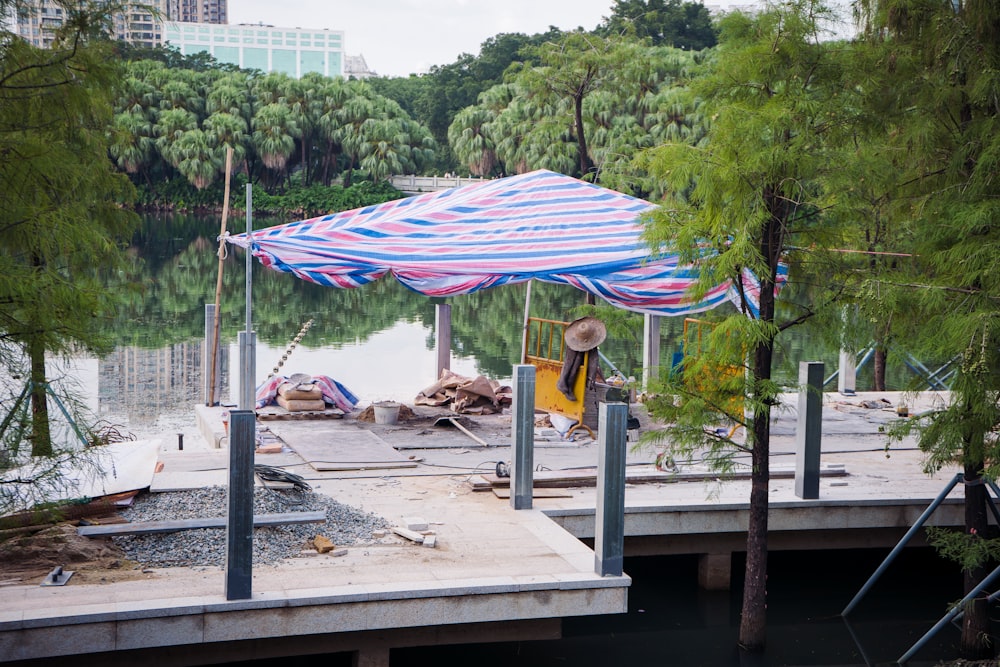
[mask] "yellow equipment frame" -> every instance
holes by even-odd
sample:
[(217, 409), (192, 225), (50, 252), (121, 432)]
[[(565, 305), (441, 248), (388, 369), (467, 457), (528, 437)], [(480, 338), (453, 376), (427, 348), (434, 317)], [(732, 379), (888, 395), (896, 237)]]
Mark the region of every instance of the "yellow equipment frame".
[[(706, 333), (715, 327), (716, 323), (694, 318), (685, 318), (683, 325), (683, 354), (684, 358), (697, 356), (702, 353)], [(746, 371), (740, 366), (733, 365), (731, 366), (719, 366), (711, 370), (711, 375), (722, 378), (738, 377)], [(733, 415), (739, 415), (741, 421), (745, 421), (745, 401), (743, 396), (737, 396), (732, 398), (727, 408)], [(685, 375), (685, 381), (691, 384), (694, 389), (698, 389), (702, 383), (701, 378)], [(728, 437), (731, 438), (742, 424), (737, 423), (729, 429)]]
[(580, 371), (574, 381), (573, 390), (577, 400), (571, 401), (557, 389), (557, 383), (562, 373), (565, 350), (565, 331), (570, 322), (530, 317), (528, 321), (528, 329), (525, 341), (524, 360), (536, 368), (535, 391), (535, 408), (542, 411), (557, 413), (577, 422), (569, 429), (567, 436), (580, 428), (585, 429), (591, 437), (595, 437), (593, 430), (583, 423), (585, 408), (585, 397), (587, 378), (586, 372), (592, 351), (585, 352)]

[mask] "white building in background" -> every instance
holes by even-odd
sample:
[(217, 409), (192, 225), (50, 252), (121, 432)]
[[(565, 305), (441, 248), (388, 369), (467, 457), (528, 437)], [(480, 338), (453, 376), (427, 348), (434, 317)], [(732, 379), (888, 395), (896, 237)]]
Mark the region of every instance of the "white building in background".
[(164, 43), (177, 48), (184, 56), (206, 51), (219, 62), (233, 64), (245, 69), (257, 69), (267, 72), (282, 72), (298, 79), (310, 71), (330, 77), (344, 76), (345, 58), (343, 48), (344, 32), (319, 29), (283, 28), (260, 24), (220, 25), (197, 23), (167, 22), (164, 26)]
[(377, 73), (371, 70), (364, 59), (363, 55), (353, 56), (345, 56), (344, 77), (349, 78), (364, 79), (378, 76)]

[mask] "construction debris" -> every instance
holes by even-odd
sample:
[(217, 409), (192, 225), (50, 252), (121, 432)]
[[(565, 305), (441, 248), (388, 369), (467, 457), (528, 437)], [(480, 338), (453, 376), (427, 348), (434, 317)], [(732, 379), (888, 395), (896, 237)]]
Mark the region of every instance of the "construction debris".
[(403, 522), (408, 530), (419, 532), (428, 530), (429, 528), (428, 522), (424, 519), (420, 517), (403, 517)]
[(335, 544), (323, 535), (316, 535), (313, 540), (313, 545), (317, 552), (321, 554), (327, 553), (333, 551), (335, 548)]
[(422, 544), (424, 542), (425, 536), (421, 533), (397, 526), (392, 528), (392, 531), (396, 534), (418, 544)]

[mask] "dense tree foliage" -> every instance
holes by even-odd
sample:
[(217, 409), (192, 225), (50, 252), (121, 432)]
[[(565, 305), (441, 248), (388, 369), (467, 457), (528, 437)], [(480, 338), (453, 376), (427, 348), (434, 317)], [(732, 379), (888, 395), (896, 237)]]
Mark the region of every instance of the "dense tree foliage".
[[(842, 53), (819, 40), (824, 7), (815, 0), (792, 0), (750, 17), (736, 12), (723, 19), (718, 55), (703, 74), (691, 82), (691, 92), (712, 120), (702, 143), (670, 142), (643, 155), (653, 174), (669, 183), (663, 208), (655, 211), (648, 236), (699, 268), (702, 290), (729, 279), (737, 295), (738, 311), (718, 318), (702, 350), (689, 349), (682, 376), (670, 376), (663, 389), (677, 400), (660, 402), (653, 410), (668, 425), (657, 438), (670, 452), (688, 457), (697, 452), (724, 470), (738, 453), (750, 455), (751, 483), (746, 572), (738, 643), (746, 650), (762, 650), (765, 643), (768, 510), (771, 408), (778, 403), (779, 386), (772, 378), (775, 342), (779, 335), (836, 299), (834, 260), (824, 256), (824, 248), (839, 247), (840, 237), (849, 234), (827, 210), (838, 206), (840, 154), (850, 138), (852, 90)], [(780, 263), (791, 262), (791, 279), (835, 291), (830, 295), (815, 288), (807, 304), (776, 300)], [(745, 428), (745, 439), (738, 440), (716, 427), (728, 421)]]
[(634, 36), (641, 39), (647, 39), (655, 46), (667, 46), (696, 51), (712, 47), (717, 43), (717, 35), (709, 11), (702, 3), (678, 0), (615, 0), (611, 15), (598, 27), (598, 32), (606, 36), (614, 34)]
[(420, 172), (434, 157), (434, 142), (426, 128), (412, 119), (396, 102), (380, 95), (364, 82), (329, 78), (311, 73), (298, 80), (283, 74), (207, 69), (174, 69), (161, 60), (129, 61), (123, 91), (117, 100), (109, 150), (118, 167), (149, 186), (181, 176), (199, 191), (222, 179), (226, 149), (232, 147), (236, 171), (274, 191), (295, 183), (303, 187), (316, 183), (328, 185), (338, 177), (349, 187), (354, 170), (361, 170), (367, 179), (382, 180), (393, 174)]
[[(1000, 186), (996, 177), (1000, 170), (1000, 4), (986, 0), (905, 2), (901, 0), (864, 0), (858, 3), (865, 24), (864, 38), (872, 53), (881, 58), (874, 71), (884, 73), (875, 101), (879, 113), (891, 117), (898, 127), (885, 144), (890, 151), (907, 156), (900, 162), (896, 211), (913, 222), (917, 271), (875, 276), (866, 294), (873, 309), (890, 307), (912, 341), (926, 356), (953, 360), (955, 373), (949, 402), (939, 410), (907, 424), (905, 431), (916, 430), (930, 470), (957, 464), (965, 476), (965, 535), (938, 536), (949, 551), (961, 553), (966, 573), (966, 592), (970, 592), (996, 564), (990, 561), (999, 541), (989, 525), (983, 474), (995, 477), (1000, 469), (996, 433), (1000, 425), (1000, 284), (996, 259), (1000, 250)], [(962, 652), (966, 659), (990, 658), (996, 650), (989, 638), (986, 592), (972, 602), (963, 617)], [(889, 300), (904, 288), (910, 294), (906, 309)]]
[(530, 51), (538, 65), (523, 65), (508, 72), (508, 81), (483, 92), (477, 105), (461, 110), (449, 129), (449, 140), (457, 158), (475, 175), (513, 174), (543, 168), (593, 180), (641, 196), (660, 195), (662, 188), (630, 162), (636, 152), (674, 138), (697, 140), (702, 132), (697, 111), (679, 105), (680, 83), (699, 60), (695, 55), (676, 49), (650, 47), (617, 38), (606, 39), (585, 33), (572, 33)]
[(0, 281), (0, 359), (11, 376), (30, 378), (32, 423), (15, 429), (25, 440), (4, 441), (7, 456), (16, 461), (23, 442), (30, 442), (32, 455), (50, 456), (54, 453), (48, 411), (49, 382), (45, 355), (83, 348), (106, 350), (105, 320), (118, 294), (103, 290), (103, 274), (115, 271), (124, 259), (123, 243), (136, 219), (118, 204), (129, 200), (133, 191), (126, 177), (115, 172), (107, 157), (106, 130), (111, 123), (110, 107), (120, 75), (117, 61), (109, 56), (108, 43), (99, 37), (108, 27), (112, 4), (94, 12), (83, 11), (73, 2), (59, 3), (67, 19), (50, 49), (36, 49), (4, 29), (0, 33)]

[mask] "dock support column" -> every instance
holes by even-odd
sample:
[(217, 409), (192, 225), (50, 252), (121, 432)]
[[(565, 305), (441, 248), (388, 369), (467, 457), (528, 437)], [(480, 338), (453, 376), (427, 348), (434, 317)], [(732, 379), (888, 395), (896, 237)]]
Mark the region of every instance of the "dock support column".
[(624, 403), (603, 403), (599, 403), (599, 455), (597, 481), (597, 497), (595, 539), (595, 572), (601, 576), (621, 576), (623, 572), (626, 447), (628, 406)]
[(713, 591), (729, 590), (731, 582), (732, 557), (730, 553), (716, 554), (700, 554), (698, 564), (698, 579), (700, 588)]
[(352, 667), (389, 667), (390, 663), (390, 649), (387, 647), (379, 647), (371, 646), (357, 650), (352, 653)]
[(510, 503), (512, 508), (516, 510), (532, 508), (533, 492), (533, 452), (535, 389), (535, 366), (528, 364), (519, 364), (514, 366), (512, 413), (513, 458), (510, 470)]
[(798, 418), (796, 432), (796, 451), (795, 492), (798, 497), (805, 499), (817, 499), (819, 495), (819, 479), (822, 421), (822, 394), (824, 366), (823, 362), (800, 362), (799, 379)]
[(256, 395), (255, 379), (256, 375), (255, 362), (256, 338), (255, 332), (238, 332), (238, 341), (240, 365), (240, 377), (239, 394), (237, 404), (240, 410), (255, 410)]
[(256, 416), (254, 410), (233, 410), (230, 414), (230, 455), (228, 489), (228, 515), (226, 533), (226, 573), (225, 590), (227, 600), (249, 599), (252, 595), (252, 535), (253, 525), (254, 451), (256, 424)]
[(204, 389), (204, 402), (206, 406), (214, 406), (219, 404), (221, 381), (221, 354), (217, 352), (215, 356), (215, 373), (212, 372), (213, 345), (217, 345), (215, 329), (216, 309), (214, 304), (205, 304), (205, 332), (202, 361), (202, 373)]
[(660, 316), (645, 314), (644, 319), (642, 374), (643, 389), (648, 391), (648, 384), (650, 380), (657, 378), (660, 361)]
[(441, 378), (442, 371), (450, 368), (451, 344), (451, 305), (443, 302), (437, 302), (435, 308), (436, 349), (437, 355), (437, 373), (436, 378)]
[(841, 350), (839, 356), (838, 390), (840, 394), (849, 395), (854, 395), (856, 392), (856, 376), (857, 372), (856, 363), (856, 358), (854, 353), (846, 350)]

